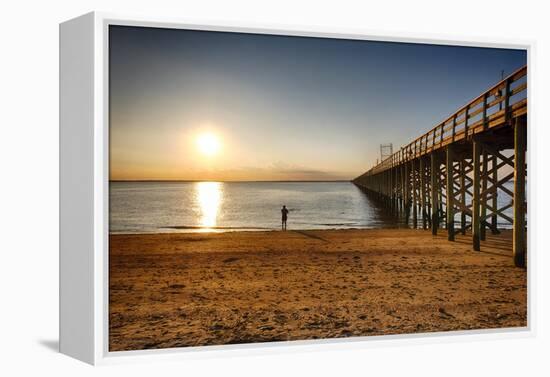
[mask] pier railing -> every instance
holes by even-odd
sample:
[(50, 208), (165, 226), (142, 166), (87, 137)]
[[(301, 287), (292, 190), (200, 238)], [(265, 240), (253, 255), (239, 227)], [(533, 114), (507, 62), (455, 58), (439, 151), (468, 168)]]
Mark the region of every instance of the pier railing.
[(527, 113), (527, 67), (524, 66), (460, 108), (429, 131), (414, 140), (362, 175), (369, 175), (376, 174), (444, 147), (449, 144), (465, 139), (487, 130), (509, 124), (511, 119)]

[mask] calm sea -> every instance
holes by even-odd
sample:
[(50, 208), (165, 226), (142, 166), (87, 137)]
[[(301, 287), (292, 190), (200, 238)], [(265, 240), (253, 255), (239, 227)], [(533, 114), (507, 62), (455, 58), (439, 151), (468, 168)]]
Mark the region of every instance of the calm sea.
[[(406, 226), (403, 221), (390, 214), (350, 182), (152, 182), (110, 182), (110, 233), (119, 233), (202, 232), (206, 231), (261, 230), (280, 229), (281, 205), (286, 205), (289, 210), (288, 229), (328, 229), (393, 227)], [(506, 199), (502, 194), (498, 202)], [(505, 212), (511, 214), (511, 209)]]
[(392, 221), (387, 218), (383, 210), (378, 209), (368, 197), (350, 182), (153, 182), (110, 182), (110, 233), (175, 232), (184, 232), (280, 229), (281, 205), (286, 205), (289, 210), (288, 229), (372, 228), (391, 225)]

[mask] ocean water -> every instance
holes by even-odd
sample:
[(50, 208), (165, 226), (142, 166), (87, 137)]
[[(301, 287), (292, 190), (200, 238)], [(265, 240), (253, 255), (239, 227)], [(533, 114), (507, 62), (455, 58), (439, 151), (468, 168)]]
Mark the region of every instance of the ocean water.
[[(241, 230), (266, 230), (281, 229), (281, 206), (286, 205), (289, 210), (288, 221), (288, 229), (327, 229), (408, 227), (403, 217), (390, 212), (372, 197), (366, 194), (350, 182), (110, 182), (110, 233), (119, 233), (208, 232), (219, 232)], [(500, 192), (498, 198), (500, 208), (510, 202), (510, 197)], [(511, 226), (499, 218), (499, 227), (506, 228)], [(512, 209), (510, 208), (503, 212), (512, 217)], [(460, 214), (456, 214), (455, 221), (460, 222)]]
[(319, 229), (372, 228), (396, 226), (394, 219), (389, 218), (383, 209), (379, 208), (360, 190), (350, 182), (110, 182), (110, 233), (188, 232), (281, 229), (281, 206), (286, 205), (289, 210), (288, 221), (288, 229)]

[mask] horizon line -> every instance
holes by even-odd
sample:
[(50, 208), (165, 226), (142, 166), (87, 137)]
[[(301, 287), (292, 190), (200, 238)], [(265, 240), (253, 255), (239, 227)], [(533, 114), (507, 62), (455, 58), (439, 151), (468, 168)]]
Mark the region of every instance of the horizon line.
[(187, 182), (191, 183), (198, 182), (210, 182), (233, 183), (244, 183), (248, 182), (253, 183), (258, 183), (263, 182), (270, 183), (274, 183), (278, 182), (282, 183), (289, 182), (321, 182), (319, 183), (328, 182), (352, 182), (353, 179), (326, 180), (196, 180), (174, 179), (115, 179), (113, 180), (109, 179), (109, 182)]

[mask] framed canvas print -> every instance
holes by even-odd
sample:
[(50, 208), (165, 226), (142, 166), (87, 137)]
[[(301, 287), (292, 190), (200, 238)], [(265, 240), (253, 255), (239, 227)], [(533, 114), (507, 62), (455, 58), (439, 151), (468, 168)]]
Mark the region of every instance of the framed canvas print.
[(60, 24), (60, 228), (60, 351), (92, 364), (126, 357), (231, 350), (246, 352), (274, 345), (282, 347), (333, 345), (434, 336), (480, 336), (530, 332), (527, 169), (528, 139), (528, 59), (531, 45), (504, 41), (452, 41), (403, 36), (340, 34), (319, 30), (268, 30), (236, 26), (200, 25), (92, 13)]

